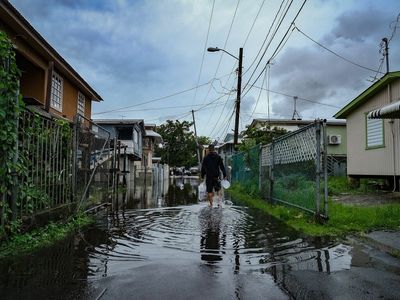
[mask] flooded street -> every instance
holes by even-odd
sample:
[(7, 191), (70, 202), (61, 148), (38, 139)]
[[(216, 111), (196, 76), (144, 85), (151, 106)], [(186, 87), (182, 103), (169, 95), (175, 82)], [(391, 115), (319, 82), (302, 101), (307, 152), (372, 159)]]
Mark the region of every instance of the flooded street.
[(374, 299), (380, 296), (385, 299), (396, 299), (400, 267), (397, 260), (379, 256), (371, 250), (327, 240), (306, 240), (297, 233), (272, 218), (243, 206), (226, 196), (223, 208), (209, 208), (205, 202), (197, 202), (197, 179), (175, 179), (169, 184), (152, 189), (145, 188), (127, 192), (113, 202), (114, 210), (101, 212), (95, 225), (50, 248), (17, 260), (0, 262), (0, 283), (1, 299), (291, 299), (330, 299), (334, 298), (349, 299)]

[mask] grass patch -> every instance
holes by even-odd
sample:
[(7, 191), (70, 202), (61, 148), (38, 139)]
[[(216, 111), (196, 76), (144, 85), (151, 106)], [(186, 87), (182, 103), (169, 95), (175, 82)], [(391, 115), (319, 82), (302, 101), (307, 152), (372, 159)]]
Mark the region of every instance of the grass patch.
[(53, 244), (63, 239), (70, 234), (78, 229), (90, 224), (93, 223), (94, 219), (86, 215), (82, 214), (74, 218), (70, 218), (66, 223), (50, 223), (46, 226), (32, 231), (32, 232), (21, 234), (15, 234), (7, 241), (3, 242), (0, 246), (0, 259), (3, 259), (17, 256), (25, 254)]
[(375, 193), (377, 188), (373, 186), (377, 184), (382, 184), (381, 182), (374, 180), (364, 178), (360, 179), (360, 186), (357, 188), (353, 187), (348, 181), (347, 177), (343, 176), (329, 176), (328, 178), (329, 194), (331, 195), (348, 194), (355, 195), (367, 193)]
[(400, 204), (396, 204), (373, 206), (364, 207), (345, 205), (333, 202), (329, 202), (329, 213), (330, 219), (323, 224), (318, 223), (310, 214), (297, 209), (279, 205), (271, 205), (259, 197), (246, 193), (245, 189), (238, 184), (233, 184), (228, 192), (235, 198), (241, 201), (247, 205), (261, 210), (279, 219), (299, 231), (311, 236), (345, 236), (346, 234), (364, 232), (377, 229), (400, 229)]

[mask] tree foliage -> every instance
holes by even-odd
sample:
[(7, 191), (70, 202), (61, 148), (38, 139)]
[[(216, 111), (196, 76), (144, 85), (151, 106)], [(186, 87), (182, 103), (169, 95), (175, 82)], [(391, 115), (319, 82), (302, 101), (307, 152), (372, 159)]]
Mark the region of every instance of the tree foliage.
[(268, 124), (265, 124), (258, 128), (252, 127), (247, 126), (245, 130), (241, 133), (244, 137), (240, 146), (240, 150), (243, 151), (247, 150), (259, 144), (266, 145), (272, 142), (273, 139), (283, 135), (288, 132), (284, 128), (276, 127), (272, 127)]
[[(164, 142), (163, 147), (156, 147), (156, 155), (161, 157), (161, 162), (174, 166), (178, 167), (182, 166), (189, 167), (197, 165), (196, 143), (194, 133), (189, 129), (194, 123), (186, 121), (181, 122), (178, 120), (173, 121), (168, 119), (165, 124), (158, 126), (157, 131), (162, 137)], [(210, 141), (207, 137), (199, 137), (199, 144), (206, 143)]]

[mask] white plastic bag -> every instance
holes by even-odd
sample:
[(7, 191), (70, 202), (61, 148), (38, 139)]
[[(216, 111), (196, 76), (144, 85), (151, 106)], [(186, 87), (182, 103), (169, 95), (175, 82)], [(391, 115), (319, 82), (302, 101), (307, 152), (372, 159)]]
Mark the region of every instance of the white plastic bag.
[(205, 200), (206, 196), (206, 186), (204, 182), (203, 182), (199, 184), (198, 189), (198, 200), (201, 201)]

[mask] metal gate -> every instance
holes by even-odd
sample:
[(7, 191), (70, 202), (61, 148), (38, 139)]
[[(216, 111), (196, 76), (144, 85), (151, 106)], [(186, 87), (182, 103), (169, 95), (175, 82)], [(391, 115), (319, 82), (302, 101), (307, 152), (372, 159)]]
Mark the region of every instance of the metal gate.
[(324, 121), (316, 120), (315, 122), (296, 131), (287, 134), (275, 140), (270, 144), (265, 146), (261, 146), (260, 165), (260, 190), (263, 196), (269, 199), (273, 202), (279, 202), (300, 208), (307, 211), (326, 217), (328, 216), (327, 195), (328, 197), (327, 182), (327, 163), (326, 126)]

